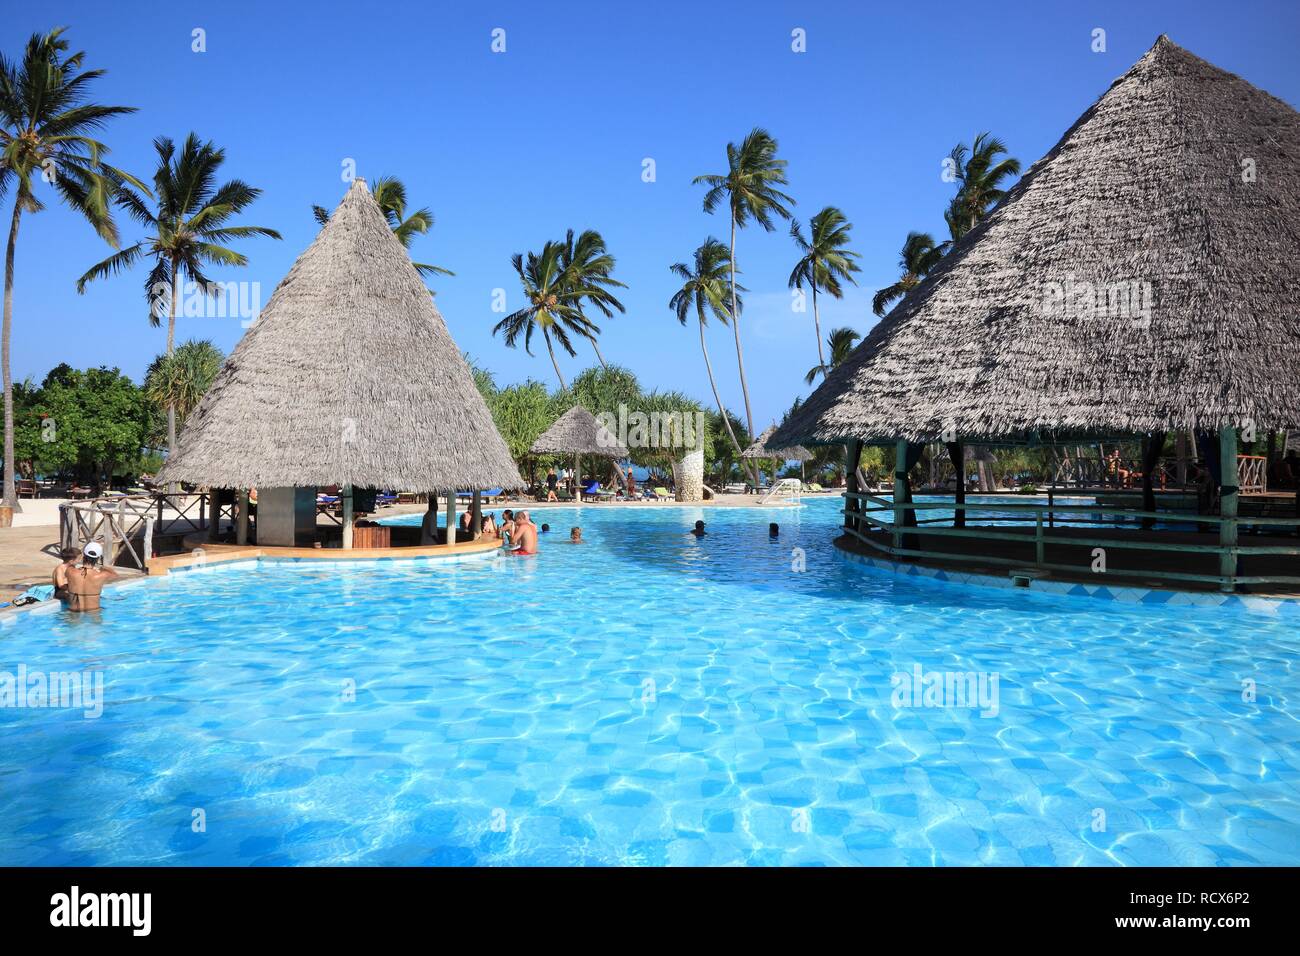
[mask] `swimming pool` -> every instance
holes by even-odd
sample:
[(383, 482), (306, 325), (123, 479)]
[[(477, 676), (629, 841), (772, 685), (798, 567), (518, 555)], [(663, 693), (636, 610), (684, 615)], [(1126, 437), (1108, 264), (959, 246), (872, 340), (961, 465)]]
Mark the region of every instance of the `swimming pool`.
[[(1300, 772), (1296, 622), (1235, 610), (1179, 610), (900, 578), (847, 563), (830, 546), (840, 500), (830, 498), (797, 509), (587, 508), (538, 511), (553, 528), (540, 556), (446, 564), (406, 561), (339, 566), (283, 562), (185, 572), (108, 594), (100, 620), (42, 613), (0, 628), (0, 671), (104, 669), (105, 706), (97, 720), (71, 709), (0, 709), (0, 864), (1063, 864), (1280, 864), (1300, 862)], [(895, 674), (997, 676), (996, 716), (960, 706), (895, 706)], [(561, 537), (579, 521), (590, 544), (571, 547)], [(702, 517), (712, 533), (700, 541), (685, 532)], [(781, 522), (780, 540), (768, 540), (767, 521)], [(1255, 681), (1256, 699), (1242, 699), (1245, 680)]]

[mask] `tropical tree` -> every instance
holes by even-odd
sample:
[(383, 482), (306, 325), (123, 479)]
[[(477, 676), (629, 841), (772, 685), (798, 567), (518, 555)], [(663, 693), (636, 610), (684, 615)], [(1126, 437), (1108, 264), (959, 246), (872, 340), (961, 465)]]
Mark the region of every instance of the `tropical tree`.
[(175, 348), (172, 354), (162, 353), (155, 358), (146, 371), (143, 387), (146, 397), (160, 408), (174, 410), (178, 428), (182, 426), (212, 384), (224, 363), (225, 355), (209, 340), (188, 340)]
[[(724, 325), (728, 324), (731, 313), (727, 304), (728, 282), (731, 260), (727, 247), (711, 235), (694, 253), (692, 266), (679, 262), (672, 265), (669, 269), (684, 282), (681, 287), (670, 299), (669, 306), (684, 327), (693, 311), (697, 320), (701, 347), (711, 388), (721, 421), (738, 458), (742, 450), (731, 426), (731, 420), (721, 399), (708, 352), (705, 331), (708, 315), (712, 315)], [(732, 300), (736, 309), (744, 307), (738, 295)], [(737, 286), (736, 291), (746, 291), (743, 286)]]
[(845, 361), (862, 335), (847, 327), (840, 327), (832, 330), (828, 336), (826, 343), (830, 353), (830, 362), (829, 366), (823, 363), (812, 367), (805, 377), (805, 383), (811, 386), (819, 373), (825, 378), (831, 369), (837, 367)]
[(776, 187), (786, 185), (786, 160), (776, 158), (777, 142), (765, 129), (754, 128), (739, 145), (730, 142), (727, 147), (728, 170), (723, 174), (709, 174), (696, 177), (692, 182), (708, 186), (703, 202), (704, 211), (711, 214), (725, 201), (730, 214), (730, 253), (729, 257), (732, 325), (735, 341), (740, 382), (745, 405), (747, 426), (750, 433), (754, 433), (754, 422), (744, 366), (737, 301), (736, 229), (745, 227), (752, 218), (768, 232), (775, 228), (773, 216), (789, 220), (792, 214), (787, 207), (795, 205), (795, 200)]
[(588, 293), (567, 281), (564, 261), (566, 244), (547, 240), (540, 253), (516, 254), (510, 260), (519, 277), (527, 303), (524, 308), (508, 315), (494, 326), (493, 334), (503, 333), (506, 346), (514, 348), (523, 335), (525, 350), (532, 356), (531, 343), (536, 330), (541, 332), (561, 388), (567, 387), (555, 356), (554, 346), (556, 342), (571, 356), (577, 355), (570, 339), (571, 334), (592, 340), (601, 330), (584, 315), (581, 301)]
[[(579, 296), (575, 301), (580, 311), (584, 302), (596, 308), (607, 318), (612, 318), (614, 309), (621, 313), (626, 309), (609, 289), (626, 288), (625, 284), (611, 277), (616, 260), (608, 252), (601, 234), (594, 230), (584, 230), (576, 239), (572, 228), (567, 232), (561, 255), (561, 263), (563, 271), (562, 283)], [(602, 367), (608, 368), (597, 341), (598, 327), (589, 323), (584, 336), (590, 341)]]
[(906, 295), (935, 267), (947, 252), (952, 243), (947, 241), (937, 245), (931, 234), (920, 232), (909, 232), (901, 252), (899, 263), (901, 274), (900, 280), (878, 291), (873, 298), (873, 311), (878, 316), (884, 316), (892, 303)]
[(560, 415), (555, 402), (543, 383), (530, 379), (525, 382), (497, 390), (489, 402), (489, 407), (495, 424), (515, 460), (519, 462), (530, 454), (530, 449), (537, 439)]
[(959, 187), (945, 215), (954, 241), (965, 235), (1006, 196), (1004, 184), (1008, 179), (1019, 175), (1021, 167), (1018, 160), (1009, 156), (1003, 159), (997, 158), (1008, 152), (1004, 143), (986, 131), (977, 135), (969, 148), (964, 144), (958, 143), (950, 153), (951, 168)]
[[(156, 211), (151, 211), (143, 196), (124, 186), (117, 192), (117, 204), (150, 233), (146, 237), (93, 266), (76, 283), (80, 294), (89, 282), (121, 272), (148, 258), (153, 264), (144, 287), (151, 325), (159, 326), (164, 313), (167, 317), (166, 355), (174, 354), (177, 304), (182, 292), (182, 277), (187, 277), (203, 294), (220, 295), (223, 287), (209, 279), (204, 271), (207, 266), (247, 266), (247, 257), (223, 245), (229, 241), (259, 236), (280, 239), (280, 233), (267, 227), (232, 224), (232, 220), (256, 201), (262, 191), (236, 178), (217, 187), (217, 175), (226, 158), (224, 150), (190, 132), (178, 155), (172, 139), (160, 136), (153, 143), (159, 161), (153, 178), (156, 192)], [(177, 432), (176, 407), (167, 405), (167, 440), (169, 453), (175, 453)]]
[(860, 271), (855, 261), (860, 256), (847, 248), (852, 226), (839, 208), (826, 206), (810, 220), (810, 236), (805, 238), (798, 220), (792, 221), (790, 233), (802, 256), (795, 266), (789, 280), (789, 287), (802, 289), (805, 283), (811, 287), (816, 338), (821, 365), (825, 370), (826, 360), (822, 347), (817, 296), (819, 289), (837, 299), (843, 298), (842, 280), (857, 285), (851, 274)]
[(12, 61), (0, 54), (0, 199), (13, 187), (15, 195), (6, 248), (2, 329), (0, 333), (0, 351), (4, 396), (3, 504), (21, 511), (16, 494), (15, 479), (13, 387), (10, 356), (16, 242), (22, 214), (40, 212), (45, 206), (37, 194), (36, 176), (74, 211), (83, 216), (100, 237), (115, 249), (119, 239), (111, 211), (112, 196), (120, 183), (129, 182), (144, 188), (135, 178), (103, 161), (110, 149), (91, 136), (110, 119), (135, 111), (132, 107), (106, 106), (87, 101), (91, 84), (105, 73), (101, 70), (83, 70), (84, 52), (69, 54), (63, 27), (29, 38), (20, 60)]
[[(423, 207), (406, 215), (407, 197), (405, 185), (398, 178), (391, 176), (379, 176), (371, 186), (371, 194), (385, 216), (391, 230), (404, 247), (409, 250), (412, 241), (416, 235), (426, 234), (434, 225), (434, 215), (430, 209)], [(442, 275), (455, 276), (454, 272), (432, 264), (412, 262), (422, 276)], [(312, 205), (313, 215), (319, 225), (326, 225), (331, 213), (324, 206)]]

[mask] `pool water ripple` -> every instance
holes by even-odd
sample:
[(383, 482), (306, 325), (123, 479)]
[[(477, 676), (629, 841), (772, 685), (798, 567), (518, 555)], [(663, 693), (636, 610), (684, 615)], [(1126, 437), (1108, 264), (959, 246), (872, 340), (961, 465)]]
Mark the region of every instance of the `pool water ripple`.
[[(537, 558), (457, 563), (381, 562), (345, 567), (274, 563), (178, 574), (110, 594), (99, 619), (39, 614), (0, 629), (0, 671), (104, 669), (106, 704), (98, 720), (69, 709), (0, 709), (0, 864), (738, 864), (1043, 865), (1280, 864), (1300, 861), (1300, 810), (1295, 621), (1228, 609), (1190, 611), (902, 578), (844, 562), (831, 548), (837, 499), (790, 511), (555, 509), (540, 514), (556, 528)], [(1000, 683), (996, 717), (961, 708), (895, 708), (891, 675), (924, 670), (995, 673)], [(589, 544), (571, 547), (560, 533), (581, 520)], [(700, 516), (713, 533), (699, 541), (685, 533)], [(767, 521), (782, 523), (780, 540), (768, 541)], [(795, 572), (793, 548), (803, 549), (807, 570)], [(1256, 682), (1256, 700), (1242, 699), (1246, 679)]]

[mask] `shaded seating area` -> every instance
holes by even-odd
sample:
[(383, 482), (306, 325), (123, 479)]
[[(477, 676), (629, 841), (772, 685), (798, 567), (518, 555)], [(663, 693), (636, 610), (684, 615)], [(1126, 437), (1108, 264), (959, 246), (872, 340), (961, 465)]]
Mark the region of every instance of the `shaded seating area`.
[[(840, 548), (866, 550), (890, 560), (1037, 574), (1096, 584), (1125, 577), (1169, 587), (1300, 594), (1300, 500), (1251, 514), (1250, 500), (1267, 489), (1266, 460), (1252, 445), (1260, 437), (1300, 428), (1300, 392), (1289, 384), (1300, 380), (1300, 117), (1292, 107), (1162, 38), (1065, 132), (1064, 136), (879, 324), (768, 441), (769, 446), (842, 444), (849, 478)], [(966, 500), (966, 465), (970, 447), (1087, 448), (1091, 475), (1070, 490), (1096, 482), (1100, 504), (1076, 511), (1053, 502), (994, 507)], [(915, 502), (912, 477), (926, 445), (943, 447), (956, 468), (951, 502)], [(1160, 455), (1169, 435), (1191, 443), (1177, 511), (1158, 507), (1171, 482)], [(860, 456), (865, 446), (884, 447), (895, 469), (888, 498), (861, 487)], [(1245, 143), (1257, 144), (1273, 170), (1268, 182), (1218, 174)], [(1116, 453), (1120, 445), (1141, 450), (1136, 458)], [(1085, 472), (1074, 454), (1073, 474)], [(1240, 288), (1253, 291), (1243, 306)]]
[[(210, 495), (209, 540), (263, 548), (307, 549), (459, 546), (465, 541), (454, 533), (459, 489), (472, 489), (469, 507), (476, 515), (466, 539), (476, 539), (482, 489), (519, 488), (524, 484), (463, 358), (406, 251), (395, 238), (364, 180), (356, 179), (313, 243), (302, 253), (232, 353), (180, 434), (177, 450), (158, 475), (158, 483), (187, 482), (219, 490), (235, 504), (234, 528), (223, 531), (216, 517), (221, 495)], [(391, 489), (413, 490), (429, 504), (422, 526), (398, 530), (355, 519), (400, 500)], [(317, 523), (320, 514), (334, 515), (340, 526)], [(445, 522), (438, 514), (445, 498)]]
[[(575, 477), (582, 475), (582, 459), (584, 455), (597, 457), (615, 463), (629, 457), (630, 452), (617, 438), (599, 423), (593, 414), (581, 405), (576, 405), (563, 415), (535, 441), (530, 450), (533, 455), (573, 455)], [(595, 500), (613, 495), (613, 492), (601, 492), (599, 482), (591, 481), (585, 489), (579, 484), (574, 499), (580, 503), (586, 496)], [(622, 480), (621, 469), (614, 467), (614, 473)], [(546, 500), (544, 494), (538, 500)]]

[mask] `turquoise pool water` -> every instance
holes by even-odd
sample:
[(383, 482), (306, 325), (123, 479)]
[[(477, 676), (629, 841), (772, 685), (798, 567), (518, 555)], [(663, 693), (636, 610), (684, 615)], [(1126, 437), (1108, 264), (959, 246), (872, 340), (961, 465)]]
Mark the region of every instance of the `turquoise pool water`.
[[(591, 543), (573, 547), (552, 534), (537, 558), (458, 563), (378, 562), (351, 567), (282, 564), (206, 569), (130, 586), (107, 597), (99, 620), (49, 613), (0, 627), (0, 671), (103, 669), (105, 705), (97, 720), (71, 709), (0, 709), (0, 864), (42, 864), (1279, 864), (1300, 862), (1299, 620), (1221, 610), (1151, 607), (905, 579), (842, 562), (830, 546), (838, 499), (822, 499), (799, 509), (729, 511), (666, 507), (538, 511), (559, 532), (580, 521)], [(966, 671), (998, 680), (996, 716), (962, 707), (896, 707), (891, 677)], [(685, 532), (701, 516), (713, 533), (699, 541)], [(780, 540), (768, 540), (767, 521), (781, 522)], [(1255, 681), (1256, 699), (1243, 700), (1244, 680)]]

